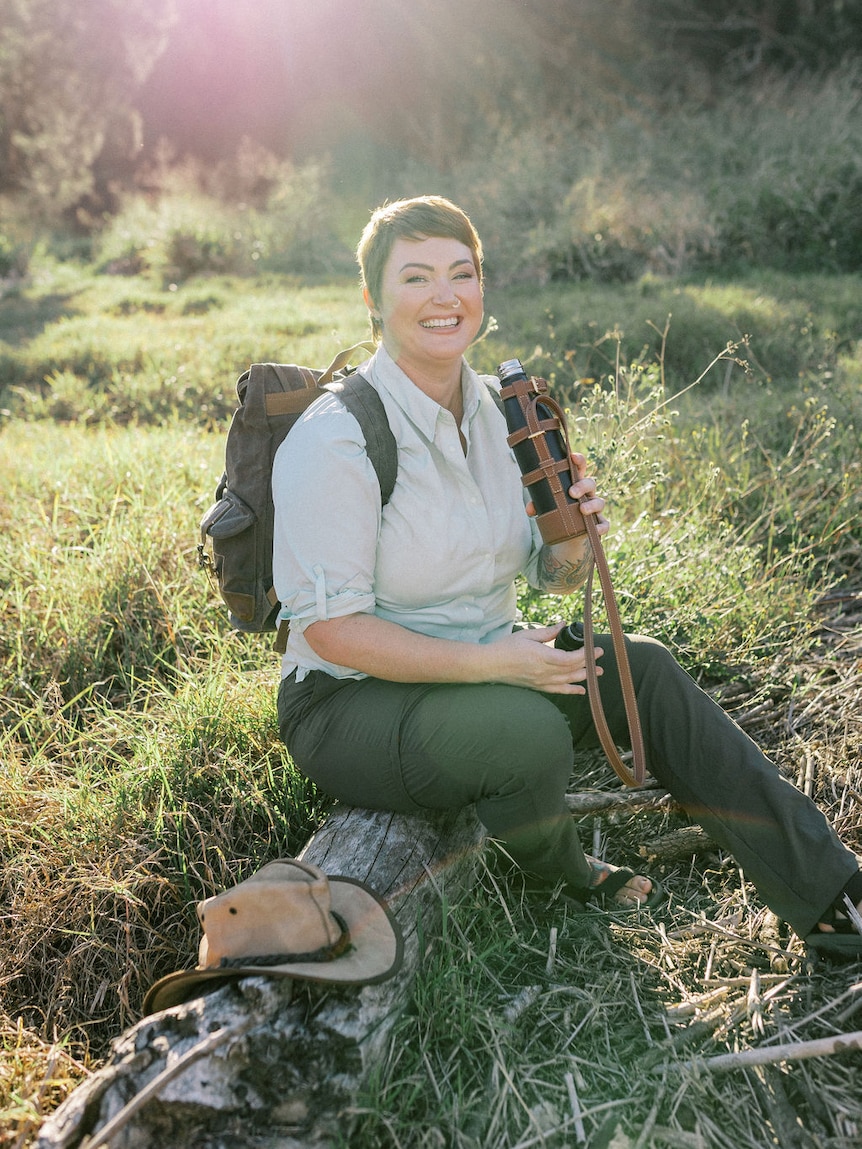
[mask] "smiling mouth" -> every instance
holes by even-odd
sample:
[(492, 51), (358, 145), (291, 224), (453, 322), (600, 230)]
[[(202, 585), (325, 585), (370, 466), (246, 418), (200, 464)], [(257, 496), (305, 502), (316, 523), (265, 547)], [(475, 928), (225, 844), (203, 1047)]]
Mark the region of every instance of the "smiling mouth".
[(443, 319), (432, 319), (420, 321), (420, 325), (426, 328), (454, 328), (460, 324), (460, 317), (454, 316)]

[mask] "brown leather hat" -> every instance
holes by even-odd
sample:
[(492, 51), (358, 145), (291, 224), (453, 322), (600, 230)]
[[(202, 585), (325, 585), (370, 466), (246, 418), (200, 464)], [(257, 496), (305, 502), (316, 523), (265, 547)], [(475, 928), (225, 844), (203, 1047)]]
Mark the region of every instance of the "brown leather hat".
[(269, 976), (358, 985), (380, 982), (398, 972), (403, 958), (403, 941), (399, 928), (378, 896), (361, 882), (348, 877), (328, 877), (316, 866), (290, 858), (270, 862), (254, 875), (229, 890), (198, 904), (197, 911), (204, 931), (196, 969), (173, 973), (159, 980), (146, 994), (143, 1007), (145, 1015), (173, 1006), (214, 986), (210, 983), (251, 976)]

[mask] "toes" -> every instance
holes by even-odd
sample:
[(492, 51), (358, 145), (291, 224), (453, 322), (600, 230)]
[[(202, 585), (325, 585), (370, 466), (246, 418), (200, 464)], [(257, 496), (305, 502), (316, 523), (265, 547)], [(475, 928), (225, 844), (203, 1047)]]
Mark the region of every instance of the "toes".
[[(612, 879), (605, 896), (622, 907), (630, 908), (645, 904), (653, 891), (653, 883), (647, 876), (635, 875), (629, 870), (613, 866), (593, 858), (588, 858), (593, 872), (592, 888), (598, 892), (606, 881)], [(623, 885), (622, 880), (627, 877)]]
[(615, 896), (615, 900), (625, 905), (632, 905), (645, 902), (652, 891), (652, 883), (648, 878), (637, 875), (624, 886)]
[(645, 898), (649, 896), (653, 888), (653, 883), (648, 877), (640, 875), (636, 875), (627, 886), (634, 889), (639, 893), (643, 894)]

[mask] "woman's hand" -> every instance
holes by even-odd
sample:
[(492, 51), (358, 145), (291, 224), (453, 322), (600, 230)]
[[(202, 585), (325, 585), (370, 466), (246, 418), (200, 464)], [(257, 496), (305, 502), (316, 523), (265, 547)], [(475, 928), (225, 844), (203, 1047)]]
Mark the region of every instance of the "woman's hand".
[[(559, 625), (517, 631), (483, 648), (491, 661), (488, 676), (489, 680), (551, 693), (568, 694), (584, 694), (586, 674), (584, 649), (565, 651), (549, 645), (563, 627)], [(602, 648), (595, 647), (595, 655), (597, 659), (603, 654)], [(597, 666), (597, 673), (602, 674), (601, 668)]]
[[(539, 589), (547, 593), (566, 595), (574, 593), (584, 585), (592, 564), (592, 550), (587, 533), (562, 542), (544, 546), (540, 552), (536, 578)], [(609, 523), (603, 512), (606, 504), (604, 499), (596, 493), (596, 482), (593, 477), (583, 475), (586, 461), (583, 455), (574, 452), (571, 457), (575, 469), (580, 477), (568, 488), (571, 498), (579, 500), (579, 508), (583, 516), (593, 516), (598, 535), (608, 533)], [(535, 515), (535, 506), (531, 502), (526, 505), (528, 514)]]
[(603, 514), (606, 504), (605, 500), (596, 493), (596, 481), (593, 476), (585, 475), (586, 459), (582, 454), (572, 453), (572, 459), (577, 472), (581, 477), (569, 489), (569, 496), (579, 501), (579, 508), (583, 516), (591, 515), (595, 517), (597, 530), (600, 535), (609, 532), (609, 521)]
[[(596, 479), (583, 473), (586, 466), (586, 459), (582, 454), (573, 452), (571, 456), (574, 468), (580, 477), (576, 482), (571, 485), (568, 491), (569, 496), (578, 501), (581, 514), (595, 516), (598, 534), (606, 534), (609, 529), (609, 521), (603, 514), (606, 504), (605, 500), (596, 493)], [(533, 517), (537, 514), (533, 502), (529, 501), (526, 506), (527, 514)]]

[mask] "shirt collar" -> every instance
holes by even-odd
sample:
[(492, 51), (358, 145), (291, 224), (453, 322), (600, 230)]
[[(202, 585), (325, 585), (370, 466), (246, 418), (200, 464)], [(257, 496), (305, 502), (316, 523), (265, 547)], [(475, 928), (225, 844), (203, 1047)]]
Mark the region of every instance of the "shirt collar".
[[(433, 441), (441, 409), (440, 405), (415, 385), (391, 357), (385, 347), (381, 344), (364, 370), (372, 377), (373, 381), (393, 399), (409, 419), (429, 441)], [(479, 377), (466, 361), (462, 360), (461, 382), (464, 399), (465, 415), (469, 425), (479, 408), (483, 388)]]

